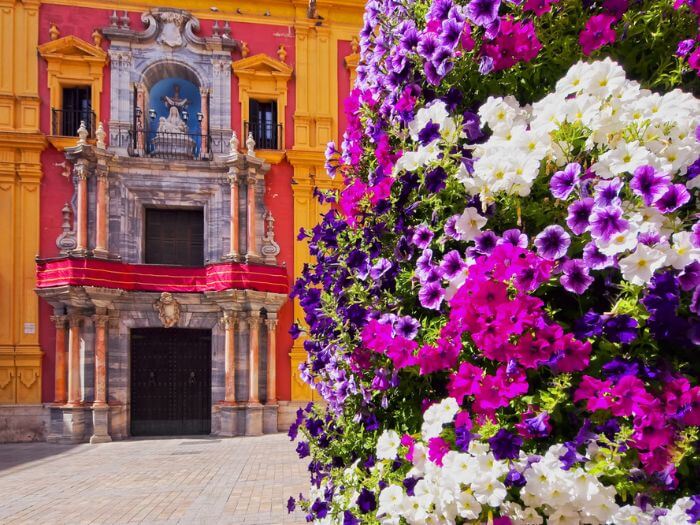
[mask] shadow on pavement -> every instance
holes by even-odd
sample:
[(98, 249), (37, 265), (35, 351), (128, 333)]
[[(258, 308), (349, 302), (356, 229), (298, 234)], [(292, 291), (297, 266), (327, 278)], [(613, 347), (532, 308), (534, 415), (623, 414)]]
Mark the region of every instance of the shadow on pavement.
[(44, 442), (34, 442), (30, 443), (12, 443), (0, 444), (0, 477), (8, 470), (13, 469), (24, 464), (47, 463), (75, 449), (80, 448), (81, 445), (66, 445), (52, 444)]

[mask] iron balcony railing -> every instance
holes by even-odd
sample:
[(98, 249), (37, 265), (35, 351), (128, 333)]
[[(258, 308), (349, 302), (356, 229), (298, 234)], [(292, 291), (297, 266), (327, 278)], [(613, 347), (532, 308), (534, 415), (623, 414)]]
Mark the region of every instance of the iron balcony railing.
[(281, 124), (263, 121), (245, 121), (244, 124), (243, 144), (251, 131), (256, 144), (255, 149), (264, 149), (275, 150), (282, 149), (282, 135), (283, 129)]
[(116, 125), (112, 124), (109, 131), (110, 148), (126, 149), (129, 156), (181, 160), (211, 160), (215, 154), (223, 155), (229, 153), (229, 143), (230, 135), (222, 132), (198, 133), (185, 133), (163, 132), (135, 129), (133, 125)]
[(66, 136), (71, 137), (78, 136), (78, 132), (81, 122), (84, 122), (90, 138), (94, 138), (96, 117), (95, 112), (88, 109), (62, 109), (52, 108), (52, 135), (57, 136)]

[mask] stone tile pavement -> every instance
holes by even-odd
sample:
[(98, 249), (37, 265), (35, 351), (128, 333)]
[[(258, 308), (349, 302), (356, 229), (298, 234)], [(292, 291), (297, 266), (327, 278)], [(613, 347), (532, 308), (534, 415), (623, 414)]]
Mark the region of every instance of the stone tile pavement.
[(206, 437), (198, 438), (138, 439), (98, 445), (83, 444), (72, 446), (41, 443), (0, 445), (0, 524), (200, 524), (205, 525), (241, 524), (252, 525), (305, 524), (302, 514), (288, 515), (286, 509), (287, 498), (307, 489), (306, 463), (297, 458), (293, 445), (284, 433), (258, 437), (219, 439)]

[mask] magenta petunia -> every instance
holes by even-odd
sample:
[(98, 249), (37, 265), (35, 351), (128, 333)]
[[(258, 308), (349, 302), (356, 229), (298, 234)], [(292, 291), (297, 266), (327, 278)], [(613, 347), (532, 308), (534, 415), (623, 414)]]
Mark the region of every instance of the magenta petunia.
[(614, 42), (616, 38), (616, 31), (610, 27), (617, 21), (615, 17), (607, 14), (599, 14), (591, 17), (587, 22), (583, 30), (579, 36), (579, 42), (585, 55), (589, 55), (594, 51), (606, 45)]

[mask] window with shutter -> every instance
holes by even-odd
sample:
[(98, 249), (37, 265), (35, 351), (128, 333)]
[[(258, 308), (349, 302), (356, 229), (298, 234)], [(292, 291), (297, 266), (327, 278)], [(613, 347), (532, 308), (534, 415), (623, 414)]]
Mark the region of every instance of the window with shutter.
[(145, 264), (162, 264), (186, 266), (204, 266), (204, 217), (202, 209), (193, 210), (189, 209), (146, 209)]

